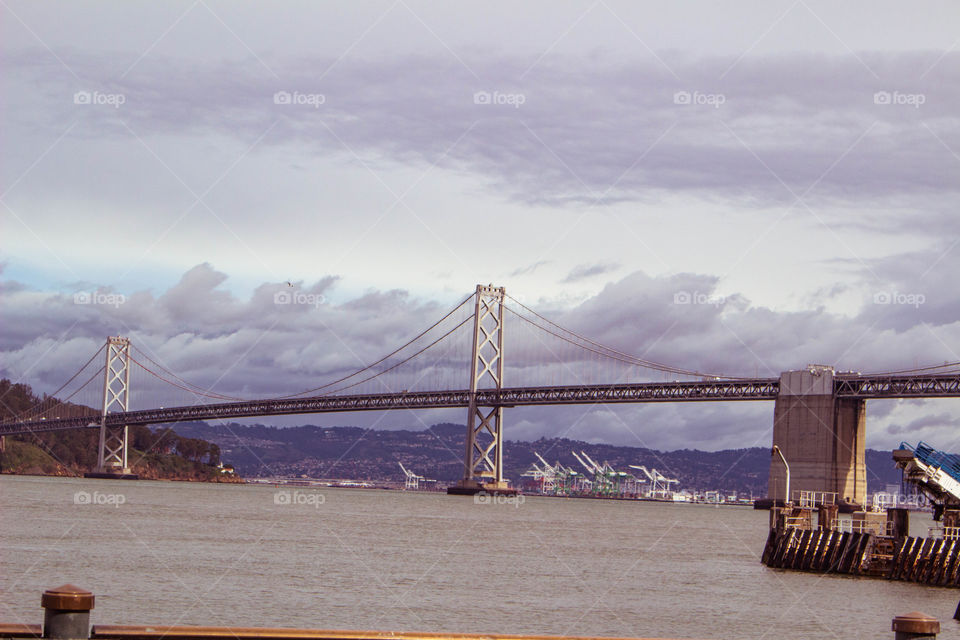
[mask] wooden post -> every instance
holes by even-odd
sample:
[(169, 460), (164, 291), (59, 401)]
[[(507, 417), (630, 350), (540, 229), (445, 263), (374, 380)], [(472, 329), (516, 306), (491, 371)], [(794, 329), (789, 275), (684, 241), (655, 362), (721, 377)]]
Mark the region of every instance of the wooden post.
[(888, 527), (890, 531), (890, 535), (895, 539), (900, 539), (909, 535), (909, 511), (904, 508), (891, 508), (887, 510), (887, 519), (889, 523)]
[(825, 531), (832, 530), (833, 523), (837, 517), (839, 506), (834, 504), (833, 505), (821, 504), (818, 509), (818, 525), (821, 530)]

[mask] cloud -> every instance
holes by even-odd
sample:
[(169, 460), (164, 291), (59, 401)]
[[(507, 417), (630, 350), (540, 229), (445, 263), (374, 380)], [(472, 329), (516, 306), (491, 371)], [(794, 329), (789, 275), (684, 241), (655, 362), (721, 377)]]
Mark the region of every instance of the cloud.
[(578, 265), (573, 268), (562, 282), (570, 283), (605, 274), (616, 270), (621, 266), (615, 262), (611, 264), (606, 264)]
[(891, 423), (886, 429), (887, 433), (894, 434), (894, 435), (906, 432), (917, 434), (918, 432), (927, 431), (934, 429), (942, 430), (951, 428), (955, 430), (957, 426), (960, 426), (960, 417), (946, 413), (939, 413), (935, 414), (927, 414), (915, 419), (904, 425), (904, 424)]
[[(515, 201), (535, 205), (572, 206), (655, 201), (672, 192), (737, 202), (742, 207), (788, 206), (800, 211), (829, 204), (873, 208), (869, 223), (851, 209), (833, 224), (884, 226), (919, 220), (947, 225), (958, 193), (952, 149), (960, 148), (960, 130), (952, 106), (960, 102), (960, 84), (956, 77), (960, 52), (950, 52), (920, 80), (916, 70), (929, 67), (939, 52), (864, 54), (883, 80), (866, 73), (858, 59), (797, 53), (743, 60), (726, 76), (732, 60), (725, 56), (680, 60), (672, 65), (676, 77), (651, 60), (588, 65), (562, 57), (546, 59), (528, 74), (524, 60), (505, 57), (472, 61), (483, 83), (464, 68), (441, 59), (403, 56), (381, 61), (343, 60), (320, 80), (315, 69), (329, 67), (329, 59), (288, 60), (282, 82), (258, 66), (190, 63), (151, 55), (124, 79), (104, 79), (104, 90), (127, 96), (121, 109), (78, 108), (68, 100), (50, 101), (49, 95), (66, 94), (76, 80), (46, 66), (33, 51), (22, 51), (9, 55), (10, 83), (24, 86), (23, 96), (36, 96), (36, 123), (80, 119), (77, 134), (94, 139), (157, 135), (226, 136), (248, 143), (269, 130), (261, 144), (327, 157), (373, 154), (384, 162), (441, 167), (482, 177), (489, 189)], [(111, 66), (106, 58), (77, 54), (70, 61), (82, 77), (102, 77)], [(275, 93), (324, 97), (320, 105), (275, 102)], [(922, 104), (898, 104), (899, 96), (923, 96)], [(477, 92), (490, 95), (490, 103), (476, 98)], [(897, 96), (888, 104), (877, 94)]]
[(545, 260), (541, 260), (521, 267), (519, 267), (508, 274), (512, 277), (517, 277), (534, 273), (540, 267), (550, 264), (553, 261)]
[[(261, 283), (246, 300), (227, 291), (228, 276), (205, 262), (192, 268), (164, 292), (113, 292), (126, 297), (122, 304), (77, 303), (72, 293), (37, 291), (11, 281), (0, 282), (0, 303), (7, 328), (0, 343), (0, 375), (29, 383), (42, 393), (54, 390), (111, 335), (128, 335), (141, 353), (200, 388), (231, 396), (254, 398), (283, 395), (323, 385), (383, 358), (444, 316), (458, 300), (421, 300), (402, 290), (372, 290), (333, 304), (329, 298), (339, 280), (329, 275), (309, 284)], [(833, 314), (824, 308), (802, 312), (781, 312), (756, 306), (738, 295), (717, 296), (717, 277), (693, 273), (653, 277), (638, 271), (605, 286), (598, 294), (574, 306), (542, 310), (558, 328), (510, 303), (511, 308), (549, 331), (507, 313), (507, 385), (539, 385), (673, 379), (679, 377), (597, 356), (577, 335), (648, 360), (708, 373), (747, 376), (772, 376), (816, 361), (864, 371), (903, 369), (953, 358), (947, 345), (960, 344), (960, 320), (901, 328), (878, 317), (872, 302), (856, 317)], [(518, 425), (509, 438), (567, 435), (581, 439), (670, 448), (688, 445), (709, 449), (768, 442), (772, 404), (741, 404), (526, 408), (508, 412)], [(387, 359), (373, 371), (391, 371), (347, 390), (353, 393), (466, 387), (472, 323), (466, 320), (473, 309), (469, 301), (405, 351)], [(941, 436), (955, 426), (942, 407), (929, 416), (926, 407), (940, 407), (935, 402), (879, 403), (870, 413), (874, 440), (897, 436), (907, 440), (920, 429)], [(133, 381), (137, 408), (193, 403), (198, 399), (141, 371)], [(410, 427), (411, 417), (366, 414), (334, 418), (335, 422)], [(457, 419), (458, 412), (419, 413), (420, 419)], [(422, 349), (424, 353), (403, 365), (405, 357)], [(300, 419), (276, 419), (281, 425)], [(96, 398), (98, 382), (89, 394)]]

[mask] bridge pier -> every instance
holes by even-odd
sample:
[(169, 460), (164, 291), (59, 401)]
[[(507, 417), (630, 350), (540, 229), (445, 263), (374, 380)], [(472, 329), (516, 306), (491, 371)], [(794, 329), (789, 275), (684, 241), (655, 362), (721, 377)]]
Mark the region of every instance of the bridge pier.
[(833, 367), (815, 365), (803, 370), (781, 373), (779, 392), (775, 402), (773, 444), (779, 447), (790, 467), (790, 496), (786, 496), (786, 473), (780, 459), (771, 460), (767, 500), (778, 502), (795, 498), (797, 491), (809, 491), (835, 493), (838, 501), (859, 505), (866, 503), (865, 430), (865, 399), (837, 397)]

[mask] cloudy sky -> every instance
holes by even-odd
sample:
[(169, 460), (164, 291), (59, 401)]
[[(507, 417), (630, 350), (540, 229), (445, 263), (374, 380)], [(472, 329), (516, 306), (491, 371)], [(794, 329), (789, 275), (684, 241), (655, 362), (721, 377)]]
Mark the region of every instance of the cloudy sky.
[[(568, 327), (619, 349), (689, 369), (769, 376), (814, 362), (867, 372), (960, 361), (960, 300), (955, 275), (960, 267), (960, 8), (954, 2), (796, 2), (741, 3), (527, 2), (443, 3), (415, 1), (290, 3), (252, 8), (209, 0), (144, 4), (5, 2), (0, 5), (3, 65), (0, 215), (2, 230), (0, 374), (52, 392), (110, 335), (128, 335), (185, 378), (229, 394), (263, 395), (320, 385), (347, 359), (369, 363), (430, 324), (482, 282), (495, 284)], [(660, 448), (769, 446), (772, 403), (521, 410), (508, 411), (507, 438), (556, 435)], [(957, 444), (957, 402), (870, 402), (867, 444), (883, 448), (922, 438), (944, 447)], [(440, 420), (463, 421), (462, 412), (313, 417), (313, 423), (419, 427)], [(318, 304), (278, 307), (272, 297), (288, 283)]]

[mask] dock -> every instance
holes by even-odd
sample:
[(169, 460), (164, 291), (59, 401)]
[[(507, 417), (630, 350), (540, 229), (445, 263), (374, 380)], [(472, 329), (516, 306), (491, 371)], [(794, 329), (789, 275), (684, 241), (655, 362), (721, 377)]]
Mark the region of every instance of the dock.
[[(609, 638), (593, 636), (562, 636), (510, 634), (427, 632), (364, 631), (259, 627), (180, 626), (159, 624), (147, 625), (91, 625), (91, 616), (95, 603), (95, 595), (91, 592), (68, 583), (56, 588), (44, 591), (41, 597), (43, 612), (43, 624), (32, 624), (0, 622), (0, 640), (291, 640), (646, 640), (642, 638)], [(896, 640), (935, 639), (941, 628), (939, 619), (916, 610), (893, 618), (891, 624)], [(756, 621), (747, 621), (748, 626)]]
[(943, 537), (912, 537), (908, 535), (909, 512), (905, 509), (889, 509), (886, 514), (863, 512), (855, 514), (852, 520), (846, 522), (851, 530), (841, 530), (842, 524), (836, 518), (836, 505), (822, 504), (814, 508), (797, 506), (775, 507), (771, 512), (772, 525), (761, 558), (764, 564), (773, 568), (857, 576), (868, 576), (945, 587), (960, 587), (960, 531), (955, 527), (945, 527)]

